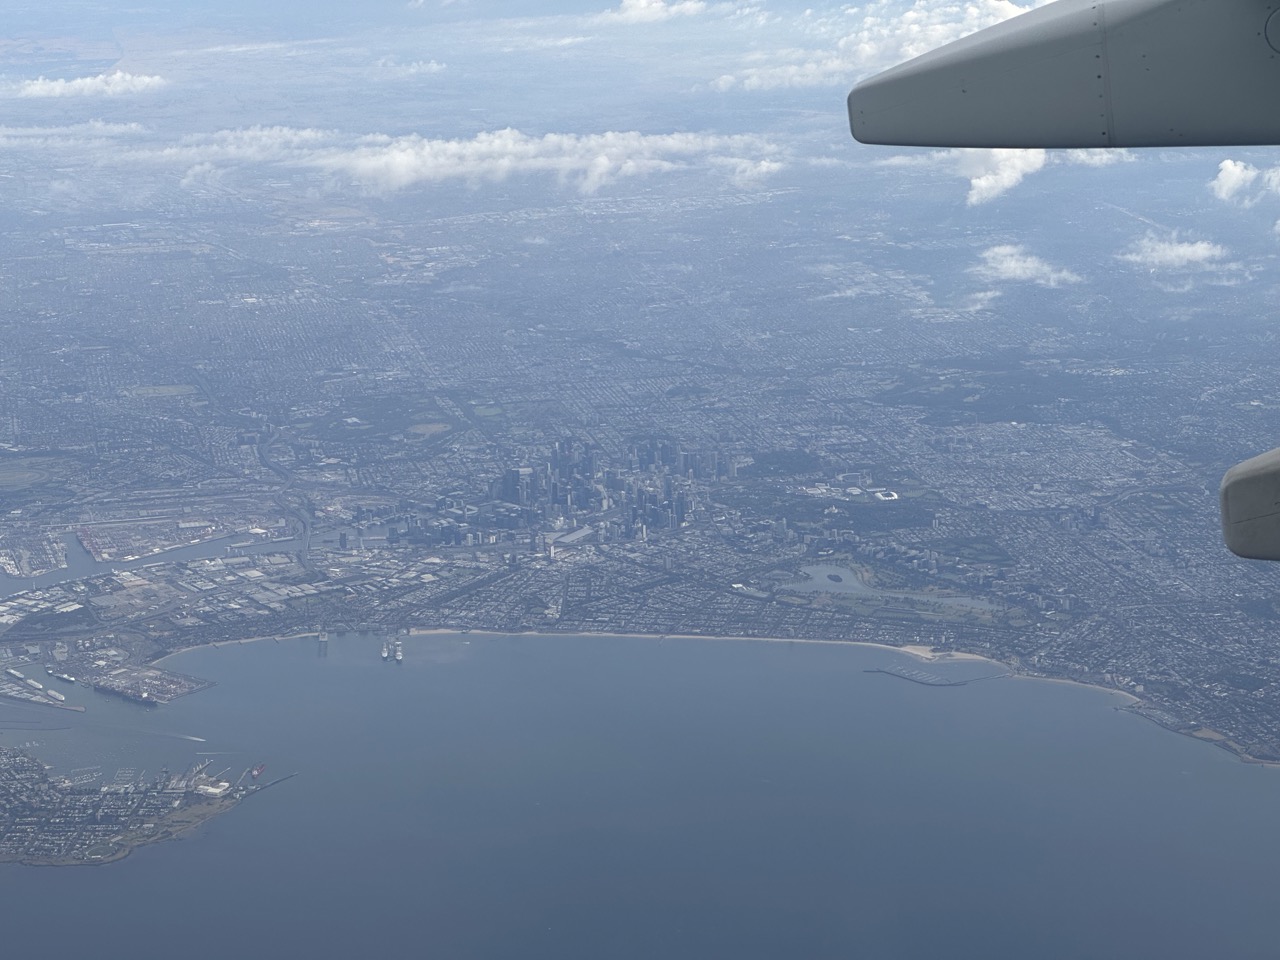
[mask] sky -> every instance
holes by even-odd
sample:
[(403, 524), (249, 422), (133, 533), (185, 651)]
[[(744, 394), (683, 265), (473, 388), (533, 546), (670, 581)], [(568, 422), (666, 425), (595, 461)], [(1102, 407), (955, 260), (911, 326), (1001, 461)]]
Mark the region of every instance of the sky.
[[(254, 186), (316, 195), (394, 198), (446, 187), (479, 192), (519, 183), (565, 201), (645, 190), (740, 191), (845, 179), (855, 208), (864, 185), (892, 175), (945, 201), (948, 216), (970, 216), (988, 231), (1008, 217), (1006, 241), (985, 247), (972, 269), (975, 277), (1064, 289), (1088, 280), (1085, 266), (1046, 258), (1016, 197), (1026, 191), (1086, 192), (1132, 212), (1129, 241), (1106, 252), (1108, 262), (1163, 277), (1169, 290), (1196, 283), (1240, 284), (1256, 276), (1280, 237), (1280, 159), (1267, 150), (1135, 151), (898, 150), (857, 145), (848, 135), (843, 96), (859, 78), (1040, 4), (1035, 0), (892, 0), (820, 5), (773, 0), (500, 0), (376, 0), (372, 2), (134, 4), (63, 0), (19, 3), (0, 28), (0, 145), (21, 172), (20, 183), (0, 184), (0, 199), (27, 208), (156, 205), (164, 197)], [(1178, 198), (1177, 215), (1152, 216), (1167, 196)]]

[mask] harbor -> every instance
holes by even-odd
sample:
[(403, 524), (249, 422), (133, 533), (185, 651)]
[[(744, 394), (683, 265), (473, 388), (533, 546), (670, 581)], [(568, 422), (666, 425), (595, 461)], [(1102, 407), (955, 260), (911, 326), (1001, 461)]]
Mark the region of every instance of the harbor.
[(214, 685), (208, 681), (168, 671), (152, 665), (124, 663), (110, 651), (95, 652), (43, 666), (44, 682), (28, 674), (35, 669), (28, 661), (21, 661), (0, 671), (0, 698), (83, 712), (85, 707), (70, 701), (67, 694), (55, 687), (70, 691), (80, 686), (146, 706), (165, 704), (181, 697), (205, 690)]
[(7, 668), (0, 675), (0, 698), (29, 704), (49, 707), (76, 712), (85, 712), (84, 706), (67, 702), (67, 697), (57, 690), (46, 686), (34, 678), (26, 676), (23, 672), (14, 668)]

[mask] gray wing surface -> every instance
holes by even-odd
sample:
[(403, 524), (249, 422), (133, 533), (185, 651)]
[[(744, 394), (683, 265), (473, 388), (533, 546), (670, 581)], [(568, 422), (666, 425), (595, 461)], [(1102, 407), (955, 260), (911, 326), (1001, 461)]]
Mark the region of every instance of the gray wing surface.
[(858, 84), (847, 99), (853, 137), (865, 143), (973, 147), (1121, 147), (1272, 144), (1280, 141), (1280, 112), (1274, 108), (1274, 94), (1280, 91), (1280, 4), (1258, 0), (1059, 0), (926, 54)]

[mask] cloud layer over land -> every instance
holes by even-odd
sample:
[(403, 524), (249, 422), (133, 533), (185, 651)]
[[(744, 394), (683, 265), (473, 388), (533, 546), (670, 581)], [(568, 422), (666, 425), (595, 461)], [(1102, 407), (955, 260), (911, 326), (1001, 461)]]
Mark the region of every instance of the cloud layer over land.
[(137, 75), (118, 70), (110, 73), (67, 80), (41, 77), (20, 83), (15, 91), (17, 96), (32, 98), (120, 96), (154, 90), (166, 85), (167, 81), (163, 77), (154, 75)]
[(761, 137), (693, 133), (643, 134), (636, 131), (532, 136), (513, 129), (484, 132), (467, 139), (433, 139), (415, 135), (398, 136), (372, 135), (350, 140), (333, 131), (279, 127), (259, 127), (185, 138), (183, 142), (146, 154), (154, 159), (213, 170), (221, 167), (259, 163), (318, 169), (341, 176), (374, 193), (392, 192), (417, 184), (450, 180), (495, 181), (522, 174), (547, 174), (583, 193), (594, 193), (607, 184), (623, 179), (683, 170), (700, 169), (721, 173), (737, 185), (746, 185), (779, 170), (785, 162), (780, 150)]
[(645, 135), (635, 132), (611, 132), (589, 135), (549, 134), (536, 138), (512, 129), (481, 133), (470, 140), (433, 140), (415, 136), (393, 138), (369, 137), (353, 148), (318, 154), (304, 161), (309, 165), (344, 173), (360, 184), (379, 191), (400, 189), (415, 183), (448, 179), (499, 180), (516, 173), (549, 173), (589, 194), (610, 182), (620, 179), (674, 170), (686, 165), (710, 162), (718, 166), (731, 165), (736, 178), (771, 172), (770, 160), (760, 157), (763, 145), (757, 138), (686, 134)]
[(1164, 237), (1149, 233), (1137, 241), (1127, 252), (1119, 255), (1119, 259), (1155, 271), (1184, 270), (1217, 266), (1227, 257), (1227, 249), (1218, 244), (1203, 240), (1192, 241), (1182, 240), (1175, 234)]
[(622, 0), (619, 7), (601, 14), (598, 19), (605, 22), (640, 23), (657, 22), (679, 16), (686, 16), (706, 12), (708, 5), (704, 0)]
[(1031, 254), (1022, 245), (997, 245), (982, 252), (980, 265), (973, 268), (973, 272), (987, 281), (1015, 281), (1030, 282), (1049, 287), (1081, 282), (1081, 277), (1070, 270), (1055, 267), (1044, 260)]
[(844, 85), (864, 76), (1040, 6), (1049, 0), (1035, 0), (1021, 5), (1005, 0), (915, 0), (904, 10), (900, 0), (875, 0), (867, 5), (842, 7), (837, 13), (821, 14), (806, 10), (803, 26), (822, 45), (782, 49), (773, 53), (754, 54), (756, 60), (713, 80), (715, 89), (773, 90), (781, 88)]

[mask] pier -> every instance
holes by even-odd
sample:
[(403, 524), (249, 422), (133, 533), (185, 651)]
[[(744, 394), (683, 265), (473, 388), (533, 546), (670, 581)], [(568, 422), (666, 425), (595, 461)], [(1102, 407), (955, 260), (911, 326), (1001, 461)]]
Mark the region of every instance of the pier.
[(864, 673), (875, 673), (888, 675), (922, 685), (933, 687), (960, 687), (984, 680), (1001, 678), (1009, 674), (1003, 673), (960, 680), (953, 680), (915, 668), (898, 667), (866, 669)]

